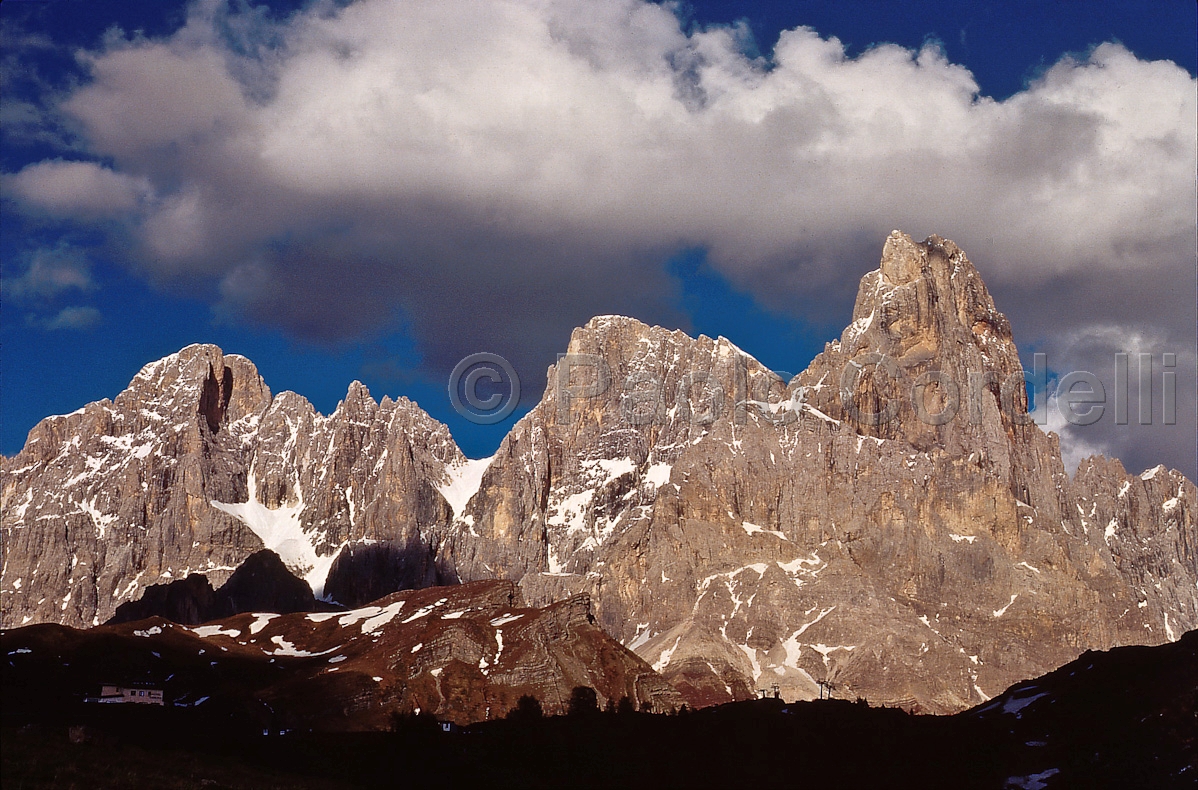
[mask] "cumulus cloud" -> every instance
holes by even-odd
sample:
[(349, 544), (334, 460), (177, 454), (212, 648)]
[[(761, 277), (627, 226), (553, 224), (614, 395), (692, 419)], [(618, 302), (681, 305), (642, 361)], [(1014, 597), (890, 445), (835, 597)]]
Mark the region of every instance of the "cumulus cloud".
[(102, 322), (102, 315), (98, 309), (88, 306), (65, 307), (51, 318), (39, 322), (44, 329), (51, 330), (84, 330), (93, 328)]
[(768, 59), (751, 57), (745, 28), (684, 29), (667, 7), (635, 0), (356, 2), (343, 7), (321, 3), (278, 22), (210, 0), (194, 5), (186, 26), (167, 39), (114, 39), (86, 57), (93, 77), (62, 103), (94, 154), (115, 166), (65, 171), (66, 163), (41, 163), (15, 176), (16, 191), (32, 204), (87, 216), (103, 205), (123, 214), (142, 268), (157, 277), (206, 277), (218, 281), (225, 311), (325, 341), (360, 336), (403, 317), (413, 328), (429, 369), (446, 370), (463, 355), (484, 348), (509, 354), (523, 370), (542, 369), (573, 327), (597, 312), (625, 312), (668, 323), (679, 322), (663, 260), (681, 249), (703, 247), (717, 270), (773, 308), (826, 321), (846, 317), (858, 276), (873, 266), (889, 229), (951, 237), (976, 261), (1023, 342), (1057, 349), (1061, 337), (1093, 326), (1146, 324), (1162, 342), (1193, 346), (1196, 130), (1195, 80), (1172, 62), (1144, 62), (1118, 44), (1101, 44), (1082, 59), (1064, 58), (1022, 92), (1000, 102), (981, 95), (971, 74), (930, 45), (917, 52), (887, 44), (849, 58), (840, 43), (803, 27), (783, 33)]
[(5, 179), (7, 190), (27, 204), (53, 213), (85, 218), (113, 217), (130, 214), (148, 191), (148, 182), (144, 179), (120, 173), (88, 161), (49, 160), (29, 165), (16, 174)]
[(6, 296), (25, 301), (34, 300), (48, 300), (70, 291), (90, 291), (95, 287), (91, 275), (89, 261), (81, 251), (67, 244), (60, 244), (54, 247), (36, 249), (28, 258), (28, 262), (24, 270), (17, 276), (3, 278), (3, 290)]

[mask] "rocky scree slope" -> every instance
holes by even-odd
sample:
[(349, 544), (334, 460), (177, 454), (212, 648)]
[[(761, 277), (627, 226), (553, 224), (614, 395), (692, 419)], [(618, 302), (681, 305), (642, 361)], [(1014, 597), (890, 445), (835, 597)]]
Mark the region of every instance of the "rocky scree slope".
[(1011, 328), (961, 249), (935, 236), (920, 244), (896, 231), (885, 242), (880, 267), (863, 278), (851, 325), (795, 379), (786, 383), (725, 339), (695, 338), (617, 316), (598, 317), (573, 333), (566, 358), (549, 370), (545, 398), (509, 432), (493, 459), (465, 460), (445, 429), (407, 400), (374, 402), (356, 382), (332, 416), (324, 417), (293, 392), (272, 398), (249, 361), (198, 345), (146, 367), (121, 396), (38, 424), (21, 454), (4, 461), (2, 622), (98, 623), (145, 586), (203, 571), (218, 582), (254, 549), (272, 548), (317, 591), (353, 606), (396, 588), (496, 577), (515, 581), (535, 606), (588, 592), (601, 626), (664, 674), (693, 706), (745, 698), (776, 683), (787, 699), (817, 697), (823, 683), (840, 695), (933, 712), (959, 711), (1016, 682), (1062, 665), (1086, 649), (1165, 642), (1198, 625), (1198, 586), (1193, 483), (1162, 466), (1131, 476), (1115, 461), (1090, 458), (1070, 481), (1055, 438), (1030, 422)]

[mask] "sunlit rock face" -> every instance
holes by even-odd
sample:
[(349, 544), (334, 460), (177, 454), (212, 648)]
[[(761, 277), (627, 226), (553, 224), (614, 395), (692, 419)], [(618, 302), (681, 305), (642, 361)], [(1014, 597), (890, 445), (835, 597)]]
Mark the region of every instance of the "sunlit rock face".
[(546, 397), (506, 438), (458, 520), (447, 552), (462, 578), (515, 578), (533, 601), (548, 601), (578, 590), (593, 595), (601, 624), (667, 676), (696, 705), (743, 697), (776, 684), (784, 697), (812, 698), (828, 683), (835, 694), (938, 712), (960, 710), (1015, 682), (1061, 665), (1088, 647), (1162, 642), (1198, 625), (1193, 483), (1162, 468), (1131, 477), (1116, 463), (1095, 458), (1070, 482), (1055, 438), (1029, 420), (1022, 370), (1007, 319), (998, 312), (976, 269), (952, 242), (933, 237), (920, 244), (896, 231), (885, 243), (880, 267), (862, 279), (851, 325), (792, 382), (784, 382), (725, 339), (692, 338), (625, 318), (600, 316), (573, 333), (566, 357), (549, 371)]
[(273, 397), (251, 362), (210, 345), (194, 345), (145, 367), (115, 400), (90, 404), (71, 415), (44, 419), (31, 432), (24, 450), (4, 463), (2, 620), (5, 628), (39, 621), (91, 626), (108, 620), (120, 604), (140, 598), (144, 588), (201, 573), (218, 586), (251, 554), (265, 547), (273, 550), (320, 595), (340, 549), (381, 543), (402, 546), (408, 561), (398, 587), (426, 586), (441, 581), (435, 560), (440, 535), (452, 512), (436, 488), (450, 470), (466, 462), (445, 428), (408, 400), (375, 402), (357, 381), (334, 413), (323, 417), (302, 397), (288, 391)]
[(1198, 625), (1198, 559), (1193, 482), (1161, 467), (1131, 476), (1115, 461), (1090, 458), (1070, 481), (1055, 438), (1029, 420), (1023, 374), (1009, 325), (963, 251), (937, 236), (920, 243), (897, 231), (886, 240), (879, 268), (863, 277), (851, 324), (801, 374), (787, 383), (725, 339), (695, 338), (619, 316), (599, 316), (573, 333), (566, 355), (550, 369), (544, 398), (508, 435), (492, 459), (466, 460), (443, 426), (406, 399), (376, 403), (357, 382), (327, 418), (293, 392), (272, 397), (251, 363), (210, 346), (193, 346), (145, 368), (119, 397), (38, 424), (21, 454), (4, 461), (2, 623), (58, 622), (80, 626), (103, 621), (146, 586), (204, 571), (217, 584), (258, 548), (271, 548), (319, 594), (353, 606), (399, 588), (496, 578), (514, 581), (535, 607), (588, 592), (598, 624), (663, 674), (693, 706), (743, 698), (776, 685), (787, 699), (832, 694), (934, 712), (956, 711), (1067, 662), (1086, 649), (1172, 640)]

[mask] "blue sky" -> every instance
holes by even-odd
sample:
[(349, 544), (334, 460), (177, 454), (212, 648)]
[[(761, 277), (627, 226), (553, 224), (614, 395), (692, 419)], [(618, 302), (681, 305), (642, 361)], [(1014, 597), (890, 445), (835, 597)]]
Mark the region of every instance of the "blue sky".
[[(543, 390), (545, 369), (587, 316), (615, 312), (731, 340), (775, 369), (797, 372), (848, 322), (857, 278), (872, 267), (889, 228), (954, 237), (980, 267), (1026, 354), (1045, 349), (1055, 367), (1104, 367), (1118, 350), (1179, 353), (1183, 424), (1171, 430), (1103, 427), (1067, 437), (1076, 450), (1101, 449), (1141, 468), (1158, 458), (1193, 475), (1193, 284), (1192, 137), (1187, 126), (1197, 64), (1195, 3), (1094, 3), (692, 2), (672, 16), (621, 0), (612, 14), (563, 7), (561, 19), (474, 11), (458, 20), (376, 3), (246, 3), (11, 1), (0, 6), (4, 37), (0, 241), (0, 451), (14, 454), (37, 419), (118, 393), (142, 365), (196, 341), (252, 358), (273, 391), (295, 390), (329, 413), (355, 378), (377, 397), (407, 395), (448, 425), (468, 456), (487, 456)], [(522, 409), (498, 426), (475, 426), (453, 412), (444, 385), (454, 360), (471, 351), (496, 351), (513, 360), (526, 388)], [(479, 76), (478, 63), (508, 75), (501, 102), (476, 101), (498, 91)], [(736, 124), (768, 103), (754, 131), (711, 132), (719, 123)], [(893, 137), (852, 128), (862, 120), (893, 118)], [(68, 190), (75, 177), (100, 179), (92, 201)], [(411, 103), (457, 91), (467, 100), (430, 109)], [(264, 167), (261, 174), (237, 160), (248, 144)], [(572, 127), (556, 114), (564, 105), (587, 122)], [(667, 163), (641, 186), (636, 178), (656, 161)], [(346, 103), (368, 82), (372, 103)], [(549, 47), (534, 21), (561, 32)], [(1143, 178), (1125, 199), (1107, 197), (1129, 182)], [(222, 94), (230, 80), (252, 101)], [(66, 163), (90, 163), (91, 171), (53, 169)], [(412, 39), (378, 20), (415, 28)]]

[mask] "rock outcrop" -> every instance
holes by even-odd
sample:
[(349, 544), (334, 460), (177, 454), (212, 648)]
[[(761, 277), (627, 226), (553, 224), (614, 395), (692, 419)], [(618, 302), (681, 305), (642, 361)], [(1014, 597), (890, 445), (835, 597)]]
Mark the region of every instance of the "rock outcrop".
[(107, 624), (138, 621), (152, 617), (160, 617), (181, 624), (192, 625), (242, 613), (258, 611), (280, 613), (309, 612), (318, 610), (318, 603), (307, 583), (291, 574), (274, 551), (263, 549), (247, 558), (219, 588), (214, 590), (206, 576), (194, 573), (184, 579), (147, 587), (139, 599), (122, 603)]
[(328, 418), (292, 392), (272, 397), (248, 360), (196, 345), (144, 369), (119, 398), (39, 423), (22, 453), (4, 461), (2, 623), (100, 623), (142, 588), (202, 571), (218, 582), (254, 550), (271, 547), (319, 593), (355, 606), (398, 588), (494, 578), (512, 580), (537, 607), (587, 593), (599, 625), (666, 676), (693, 706), (746, 697), (776, 684), (787, 699), (832, 694), (934, 712), (963, 710), (1021, 679), (1046, 673), (1087, 649), (1171, 641), (1198, 624), (1198, 541), (1194, 526), (1195, 486), (1178, 472), (1159, 468), (1130, 476), (1117, 462), (1090, 458), (1071, 481), (1062, 464), (1057, 439), (1029, 420), (1023, 372), (1009, 326), (963, 251), (937, 236), (919, 244), (897, 231), (886, 240), (880, 267), (863, 278), (850, 327), (787, 383), (725, 339), (696, 338), (617, 316), (598, 317), (573, 333), (566, 356), (549, 369), (545, 398), (507, 435), (493, 459), (466, 460), (442, 426), (406, 400), (375, 403), (359, 383)]

